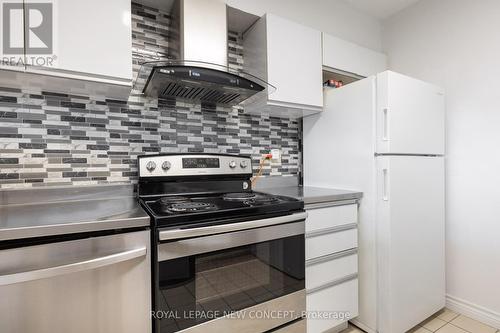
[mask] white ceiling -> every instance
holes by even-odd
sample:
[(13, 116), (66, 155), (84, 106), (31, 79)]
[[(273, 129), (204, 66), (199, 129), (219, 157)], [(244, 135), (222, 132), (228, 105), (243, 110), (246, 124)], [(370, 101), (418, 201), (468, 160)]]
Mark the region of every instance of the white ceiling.
[(420, 0), (342, 0), (346, 3), (354, 7), (380, 19), (385, 19)]

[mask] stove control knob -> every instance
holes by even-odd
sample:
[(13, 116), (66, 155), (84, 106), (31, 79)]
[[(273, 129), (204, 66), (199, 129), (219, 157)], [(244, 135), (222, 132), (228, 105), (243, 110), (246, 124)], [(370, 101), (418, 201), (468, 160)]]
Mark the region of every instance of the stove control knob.
[(233, 160), (229, 162), (229, 167), (232, 169), (236, 168), (236, 162)]
[(171, 167), (171, 163), (168, 161), (164, 161), (162, 164), (162, 169), (166, 171), (170, 169)]
[(247, 161), (244, 160), (240, 162), (240, 167), (242, 168), (246, 168), (248, 166)]
[(155, 170), (156, 166), (156, 163), (153, 161), (149, 161), (146, 165), (146, 169), (151, 172), (154, 170)]

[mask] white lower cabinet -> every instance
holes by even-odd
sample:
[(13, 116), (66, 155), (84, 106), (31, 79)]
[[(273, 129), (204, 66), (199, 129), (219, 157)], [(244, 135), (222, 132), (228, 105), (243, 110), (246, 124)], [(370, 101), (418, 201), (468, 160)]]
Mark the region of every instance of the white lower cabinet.
[(334, 281), (337, 281), (347, 276), (351, 276), (357, 274), (358, 270), (358, 260), (357, 249), (349, 250), (343, 252), (315, 260), (311, 260), (307, 263), (306, 270), (306, 289), (310, 290), (318, 288)]
[(348, 230), (337, 231), (312, 237), (306, 237), (306, 260), (308, 260), (319, 257), (349, 249), (358, 247), (358, 239), (357, 228), (347, 229)]
[(344, 204), (334, 203), (327, 204), (306, 206), (308, 213), (308, 218), (306, 222), (306, 285), (307, 295), (306, 299), (308, 315), (307, 320), (307, 333), (314, 333), (333, 332), (347, 321), (358, 315), (358, 257), (357, 252), (358, 240), (357, 233), (358, 205), (354, 201)]
[[(307, 294), (307, 310), (310, 317), (307, 321), (307, 333), (319, 333), (327, 331), (336, 327), (353, 317), (356, 317), (358, 313), (358, 279), (354, 278), (347, 281)], [(317, 315), (317, 318), (313, 318)]]
[(329, 207), (314, 209), (308, 209), (308, 220), (306, 226), (306, 232), (309, 233), (322, 230), (327, 230), (339, 226), (355, 223), (357, 223), (357, 204), (351, 204), (349, 205), (333, 206)]

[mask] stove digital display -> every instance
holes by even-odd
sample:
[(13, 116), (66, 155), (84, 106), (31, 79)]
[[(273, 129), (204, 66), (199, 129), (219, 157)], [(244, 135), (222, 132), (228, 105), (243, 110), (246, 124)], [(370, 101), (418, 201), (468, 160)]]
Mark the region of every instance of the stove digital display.
[(182, 158), (182, 164), (183, 168), (189, 169), (200, 168), (218, 168), (220, 167), (220, 163), (218, 158)]

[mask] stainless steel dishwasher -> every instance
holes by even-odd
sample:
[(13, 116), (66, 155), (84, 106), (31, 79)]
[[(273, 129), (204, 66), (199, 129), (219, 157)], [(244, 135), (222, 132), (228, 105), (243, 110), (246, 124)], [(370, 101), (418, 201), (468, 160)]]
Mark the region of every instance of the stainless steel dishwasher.
[(114, 233), (102, 236), (88, 236), (84, 238), (68, 240), (53, 240), (48, 243), (26, 246), (15, 245), (0, 251), (0, 333), (56, 333), (60, 332), (85, 333), (109, 333), (113, 332), (128, 333), (151, 332), (151, 313), (150, 230), (132, 232)]

